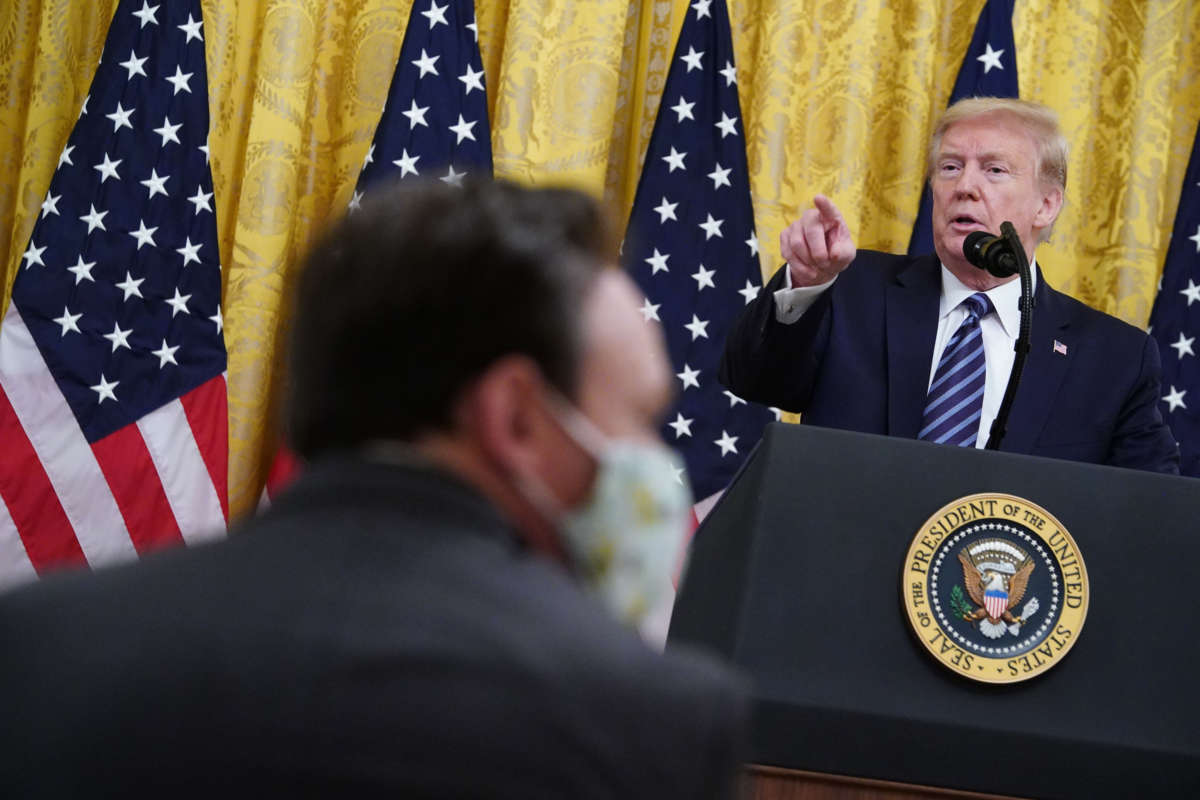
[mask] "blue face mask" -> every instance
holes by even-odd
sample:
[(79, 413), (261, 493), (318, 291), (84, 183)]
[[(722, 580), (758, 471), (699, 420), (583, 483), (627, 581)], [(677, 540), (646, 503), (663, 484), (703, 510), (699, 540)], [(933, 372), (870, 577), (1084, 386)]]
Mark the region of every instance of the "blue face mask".
[[(680, 563), (690, 525), (691, 497), (680, 458), (662, 443), (606, 437), (579, 411), (565, 404), (556, 412), (566, 432), (597, 461), (597, 472), (590, 494), (581, 506), (556, 514), (556, 526), (573, 566), (588, 591), (599, 598), (619, 618), (635, 626), (672, 591), (672, 578)], [(548, 491), (542, 486), (532, 492), (544, 498), (536, 505), (545, 508)]]

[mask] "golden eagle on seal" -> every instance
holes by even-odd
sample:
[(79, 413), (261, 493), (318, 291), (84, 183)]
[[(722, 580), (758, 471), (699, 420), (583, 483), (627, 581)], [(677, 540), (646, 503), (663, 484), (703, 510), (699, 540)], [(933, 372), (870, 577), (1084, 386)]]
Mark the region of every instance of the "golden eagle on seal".
[[(981, 631), (990, 638), (1002, 636), (1006, 627), (1015, 634), (1026, 619), (1014, 615), (1012, 611), (1024, 597), (1035, 563), (1024, 551), (1003, 540), (989, 538), (960, 551), (958, 555), (963, 571), (967, 592), (976, 607), (974, 611), (961, 615), (968, 621), (980, 621)], [(1031, 600), (1034, 611), (1037, 604)]]

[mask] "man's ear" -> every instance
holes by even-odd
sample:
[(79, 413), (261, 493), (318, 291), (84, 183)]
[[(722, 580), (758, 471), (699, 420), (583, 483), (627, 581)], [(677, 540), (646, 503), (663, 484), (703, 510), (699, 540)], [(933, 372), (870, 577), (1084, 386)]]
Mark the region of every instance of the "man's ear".
[(1063, 206), (1063, 190), (1057, 187), (1053, 187), (1043, 190), (1041, 203), (1034, 217), (1034, 224), (1039, 230), (1047, 228), (1055, 222)]
[(457, 427), (472, 439), (475, 448), (496, 474), (509, 482), (527, 482), (531, 479), (550, 492), (561, 506), (571, 508), (585, 496), (594, 479), (596, 465), (567, 434), (551, 407), (551, 389), (537, 365), (526, 356), (508, 356), (493, 363), (464, 393), (456, 414)]
[(550, 422), (544, 403), (545, 381), (535, 363), (526, 356), (512, 355), (498, 360), (482, 373), (464, 393), (456, 413), (456, 424), (470, 433), (483, 454), (505, 474), (528, 474), (539, 469), (545, 448), (545, 439)]

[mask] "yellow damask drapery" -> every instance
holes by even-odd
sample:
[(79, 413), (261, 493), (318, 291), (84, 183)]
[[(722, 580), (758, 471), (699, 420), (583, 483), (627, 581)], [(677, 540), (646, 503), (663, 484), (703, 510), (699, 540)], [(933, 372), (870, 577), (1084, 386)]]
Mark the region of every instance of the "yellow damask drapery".
[[(380, 114), (413, 0), (203, 0), (212, 129), (210, 142), (224, 279), (224, 311), (229, 362), (231, 510), (237, 515), (253, 507), (275, 439), (279, 340), (288, 313), (284, 303), (296, 259), (316, 232), (344, 208)], [(924, 144), (936, 114), (944, 107), (983, 0), (732, 0), (729, 5), (756, 217), (765, 275), (774, 270), (777, 233), (820, 191), (838, 201), (860, 246), (900, 251), (906, 246), (921, 190)], [(1059, 110), (1073, 151), (1067, 203), (1053, 241), (1038, 254), (1051, 283), (1085, 301), (1141, 326), (1148, 318), (1200, 110), (1200, 3), (1180, 0), (1017, 0), (1014, 23), (1021, 94)], [(607, 197), (619, 218), (628, 214), (679, 28), (689, 5), (686, 0), (475, 0), (487, 80), (496, 174), (531, 183), (567, 182)], [(0, 308), (6, 307), (12, 281), (55, 167), (92, 77), (117, 0), (0, 0)]]

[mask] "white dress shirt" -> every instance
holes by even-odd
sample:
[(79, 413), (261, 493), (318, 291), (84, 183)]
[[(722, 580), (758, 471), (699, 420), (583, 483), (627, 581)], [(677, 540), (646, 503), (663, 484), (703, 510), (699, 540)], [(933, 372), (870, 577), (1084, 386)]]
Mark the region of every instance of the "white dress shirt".
[[(1019, 331), (1020, 314), (1019, 310), (1020, 280), (1013, 280), (985, 292), (995, 310), (982, 318), (980, 325), (985, 354), (986, 370), (983, 404), (976, 447), (982, 450), (986, 445), (992, 423), (1000, 407), (1015, 357), (1014, 347)], [(938, 324), (931, 360), (927, 387), (931, 383), (946, 343), (968, 315), (961, 303), (977, 291), (965, 285), (942, 264), (942, 285)], [(798, 320), (836, 279), (812, 287), (791, 287), (790, 271), (785, 271), (785, 287), (775, 292), (776, 320), (783, 324), (791, 324)], [(1036, 261), (1030, 267), (1035, 290), (1037, 280)]]

